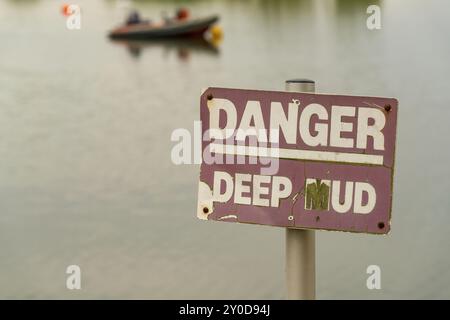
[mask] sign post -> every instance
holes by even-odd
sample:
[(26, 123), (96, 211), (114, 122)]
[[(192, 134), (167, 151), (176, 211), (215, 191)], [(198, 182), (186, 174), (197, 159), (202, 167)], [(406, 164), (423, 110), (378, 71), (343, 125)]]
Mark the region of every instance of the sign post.
[[(291, 300), (315, 300), (315, 231), (289, 228), (286, 228), (286, 259), (285, 263), (286, 273), (286, 280), (287, 298)], [(315, 81), (304, 79), (286, 80), (285, 87), (286, 91), (293, 92), (307, 92), (311, 93), (315, 91)]]
[(387, 234), (390, 230), (398, 101), (392, 98), (319, 94), (315, 94), (315, 83), (310, 80), (291, 80), (286, 82), (286, 91), (266, 91), (209, 87), (203, 92), (200, 99), (200, 116), (202, 124), (202, 161), (199, 180), (197, 215), (199, 219), (264, 225), (282, 227), (286, 229), (286, 278), (288, 299), (315, 299), (315, 230), (326, 230), (376, 234)]

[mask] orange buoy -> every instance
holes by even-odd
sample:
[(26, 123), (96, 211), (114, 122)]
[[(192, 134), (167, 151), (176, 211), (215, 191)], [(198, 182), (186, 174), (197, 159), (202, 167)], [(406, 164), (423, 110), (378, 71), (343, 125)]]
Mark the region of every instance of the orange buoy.
[(69, 16), (70, 14), (69, 7), (71, 6), (68, 4), (63, 4), (61, 8), (61, 11), (64, 16)]

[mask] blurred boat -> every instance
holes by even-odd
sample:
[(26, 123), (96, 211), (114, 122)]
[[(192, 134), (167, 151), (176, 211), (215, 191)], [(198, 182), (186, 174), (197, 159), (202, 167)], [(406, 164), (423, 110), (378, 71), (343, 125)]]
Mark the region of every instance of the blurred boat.
[(148, 22), (144, 22), (121, 26), (113, 30), (109, 34), (109, 36), (114, 39), (145, 39), (168, 38), (194, 36), (201, 36), (215, 23), (220, 19), (215, 15), (210, 17), (192, 19), (178, 20), (170, 20), (157, 24)]

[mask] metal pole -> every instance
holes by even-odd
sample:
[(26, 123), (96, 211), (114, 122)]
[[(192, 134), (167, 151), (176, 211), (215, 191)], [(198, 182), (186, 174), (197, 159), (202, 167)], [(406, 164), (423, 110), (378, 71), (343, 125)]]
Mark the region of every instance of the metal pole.
[[(286, 228), (286, 275), (287, 297), (290, 300), (315, 300), (315, 231), (298, 229)], [(285, 86), (285, 91), (298, 92), (315, 92), (315, 82), (307, 79), (295, 79), (286, 81)]]

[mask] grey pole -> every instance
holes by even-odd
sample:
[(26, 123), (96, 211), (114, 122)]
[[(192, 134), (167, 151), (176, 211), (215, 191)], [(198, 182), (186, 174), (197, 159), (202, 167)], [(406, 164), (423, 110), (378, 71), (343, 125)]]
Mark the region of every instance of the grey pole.
[[(315, 231), (298, 229), (286, 228), (286, 275), (287, 297), (290, 300), (315, 300)], [(291, 80), (287, 80), (285, 84), (285, 90), (292, 92), (315, 92), (315, 82), (307, 79), (295, 79)]]

